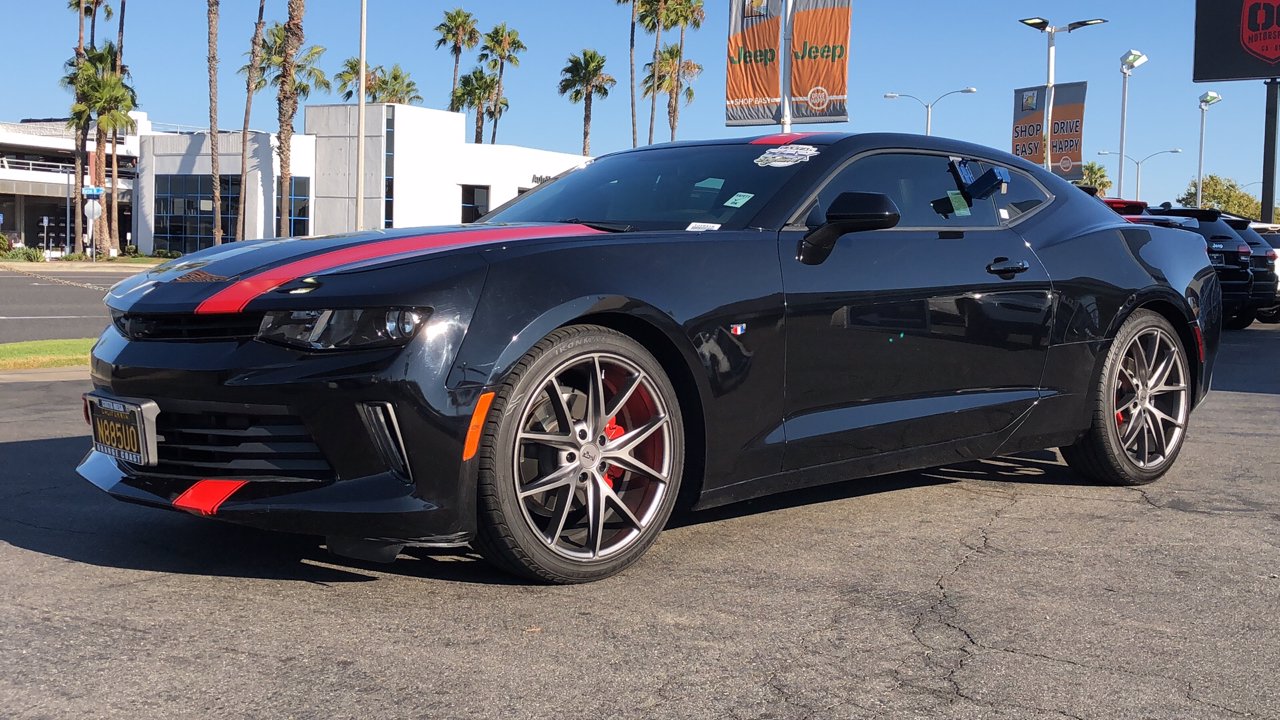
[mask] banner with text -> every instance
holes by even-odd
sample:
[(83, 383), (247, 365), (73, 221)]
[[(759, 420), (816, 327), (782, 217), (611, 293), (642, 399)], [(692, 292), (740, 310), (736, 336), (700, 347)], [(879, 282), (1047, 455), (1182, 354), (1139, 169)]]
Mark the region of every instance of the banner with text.
[(848, 120), (847, 97), (849, 55), (848, 49), (851, 35), (851, 0), (793, 0), (790, 45), (790, 88), (793, 120), (798, 123), (841, 122)]
[(778, 3), (771, 3), (767, 0), (730, 0), (730, 16), (727, 61), (726, 102), (726, 124), (730, 126), (764, 125), (781, 123), (780, 41), (780, 20)]
[[(1055, 84), (1050, 145), (1054, 173), (1072, 182), (1083, 178), (1083, 124), (1087, 82)], [(1047, 89), (1044, 85), (1014, 90), (1014, 117), (1012, 135), (1012, 153), (1038, 165), (1044, 164), (1044, 115)]]

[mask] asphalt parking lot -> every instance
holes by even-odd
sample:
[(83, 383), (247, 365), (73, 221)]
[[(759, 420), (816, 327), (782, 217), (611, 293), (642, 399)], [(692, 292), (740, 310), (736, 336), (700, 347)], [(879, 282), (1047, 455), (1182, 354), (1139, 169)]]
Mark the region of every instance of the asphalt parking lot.
[(54, 264), (14, 264), (0, 266), (0, 343), (47, 339), (97, 337), (110, 319), (102, 303), (103, 289), (144, 268), (126, 266), (104, 270), (65, 270)]
[(517, 585), (468, 555), (421, 555), (382, 567), (329, 558), (311, 538), (276, 535), (114, 502), (75, 476), (73, 467), (88, 445), (78, 397), (85, 381), (0, 383), (0, 718), (120, 717), (725, 718), (1221, 718), (1280, 717), (1280, 327), (1258, 327), (1226, 336), (1212, 397), (1193, 417), (1189, 440), (1173, 472), (1141, 490), (1092, 486), (1075, 477), (1049, 452), (841, 484), (681, 517), (639, 564), (618, 578), (583, 587)]

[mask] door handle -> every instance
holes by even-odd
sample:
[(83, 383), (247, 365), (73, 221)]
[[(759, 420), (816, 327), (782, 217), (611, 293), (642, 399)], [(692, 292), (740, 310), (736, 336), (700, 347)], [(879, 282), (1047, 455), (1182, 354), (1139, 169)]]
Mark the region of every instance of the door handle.
[(1007, 258), (1003, 257), (999, 257), (986, 267), (988, 273), (1007, 278), (1026, 271), (1030, 268), (1026, 261), (1011, 261)]

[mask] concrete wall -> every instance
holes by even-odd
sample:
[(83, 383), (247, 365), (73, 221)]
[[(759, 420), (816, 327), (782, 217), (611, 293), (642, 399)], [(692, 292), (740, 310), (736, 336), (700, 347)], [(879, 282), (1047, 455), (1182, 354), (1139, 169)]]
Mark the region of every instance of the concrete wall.
[[(357, 105), (310, 105), (305, 108), (304, 132), (315, 139), (316, 173), (313, 180), (312, 233), (318, 235), (348, 232), (355, 228), (356, 162), (354, 148), (357, 123)], [(383, 201), (386, 105), (366, 105), (364, 150), (366, 154), (364, 228), (383, 228)]]

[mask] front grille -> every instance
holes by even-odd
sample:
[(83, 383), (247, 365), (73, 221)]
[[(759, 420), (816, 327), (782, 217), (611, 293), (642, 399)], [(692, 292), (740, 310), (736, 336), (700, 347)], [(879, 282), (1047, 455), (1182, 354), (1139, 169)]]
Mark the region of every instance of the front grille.
[(158, 465), (137, 469), (139, 473), (181, 477), (202, 478), (212, 477), (286, 481), (324, 481), (334, 479), (334, 471), (300, 419), (282, 406), (254, 406), (250, 412), (223, 412), (215, 410), (203, 410), (199, 412), (171, 412), (162, 407), (157, 419)]
[(209, 314), (159, 314), (113, 313), (113, 322), (123, 335), (133, 340), (177, 340), (198, 341), (221, 340), (246, 340), (256, 336), (264, 314), (259, 313)]

